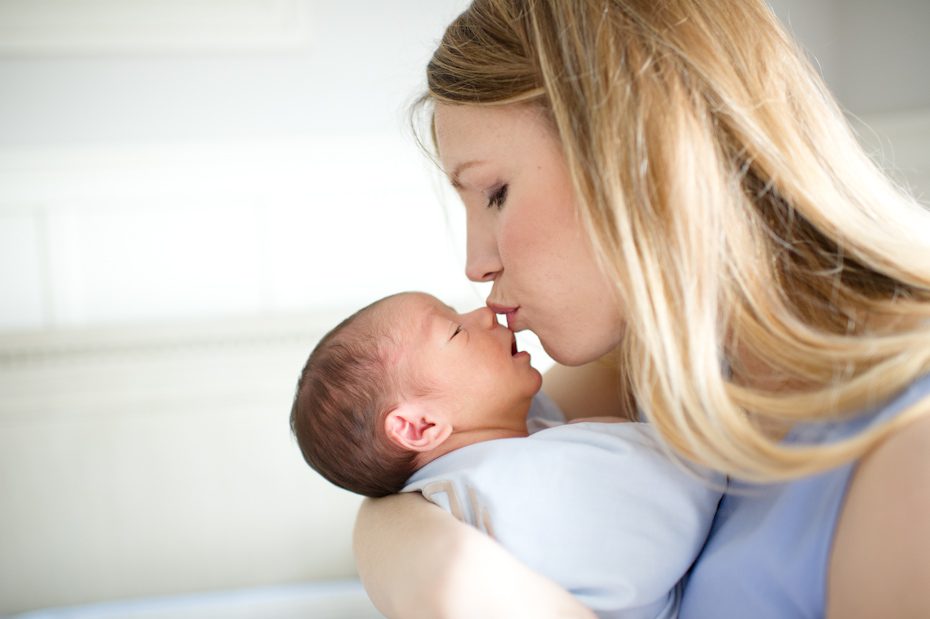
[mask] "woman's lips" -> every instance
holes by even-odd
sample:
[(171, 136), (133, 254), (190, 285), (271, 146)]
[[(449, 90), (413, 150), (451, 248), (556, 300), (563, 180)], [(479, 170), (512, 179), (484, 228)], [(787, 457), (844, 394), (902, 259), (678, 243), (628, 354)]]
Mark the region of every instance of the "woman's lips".
[(529, 360), (530, 356), (529, 352), (524, 350), (525, 351), (518, 350), (515, 334), (511, 330), (511, 357), (515, 359), (524, 359)]
[(516, 331), (520, 330), (515, 325), (515, 317), (520, 307), (502, 306), (488, 302), (488, 307), (497, 314), (502, 314), (506, 317), (507, 323), (507, 328), (510, 332), (511, 336), (511, 356), (515, 359), (524, 359), (528, 361), (530, 359), (530, 355), (528, 351), (524, 351), (518, 350), (516, 336)]
[(501, 314), (505, 316), (508, 328), (514, 331), (519, 330), (515, 326), (515, 316), (519, 309), (519, 306), (503, 306), (492, 303), (488, 303), (487, 306), (496, 314)]

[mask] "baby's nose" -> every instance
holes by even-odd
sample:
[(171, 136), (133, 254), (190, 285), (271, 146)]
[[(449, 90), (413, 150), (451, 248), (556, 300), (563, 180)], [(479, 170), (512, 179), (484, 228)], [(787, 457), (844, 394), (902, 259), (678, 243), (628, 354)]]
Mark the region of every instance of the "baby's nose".
[(465, 315), (467, 321), (480, 328), (489, 329), (497, 326), (496, 316), (493, 311), (486, 307), (480, 307)]

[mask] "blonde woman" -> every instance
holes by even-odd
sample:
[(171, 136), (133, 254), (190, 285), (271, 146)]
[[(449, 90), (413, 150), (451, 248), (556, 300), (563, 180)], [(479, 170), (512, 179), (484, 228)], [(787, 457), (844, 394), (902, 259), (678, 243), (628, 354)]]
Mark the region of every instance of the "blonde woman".
[[(684, 581), (682, 618), (930, 617), (930, 243), (930, 214), (888, 182), (863, 153), (824, 86), (762, 0), (478, 0), (450, 25), (428, 68), (429, 93), (424, 97), (439, 162), (466, 206), (468, 230), (466, 275), (474, 281), (493, 282), (487, 303), (517, 330), (532, 329), (559, 366), (543, 384), (570, 418), (639, 410), (678, 456), (724, 472), (731, 481), (704, 549)], [(485, 537), (414, 495), (366, 501), (357, 521), (355, 545), (360, 573), (374, 602), (390, 617), (511, 617), (592, 616), (570, 595), (518, 563)]]

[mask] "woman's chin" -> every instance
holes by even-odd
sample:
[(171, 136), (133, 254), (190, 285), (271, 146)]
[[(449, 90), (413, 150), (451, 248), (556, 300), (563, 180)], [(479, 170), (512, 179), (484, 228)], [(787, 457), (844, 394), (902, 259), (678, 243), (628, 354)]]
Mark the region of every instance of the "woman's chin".
[(592, 357), (586, 354), (582, 351), (569, 346), (563, 347), (550, 347), (543, 343), (543, 348), (548, 356), (560, 365), (569, 366), (580, 366), (597, 359), (597, 356)]
[(578, 341), (550, 345), (541, 339), (542, 347), (548, 356), (561, 365), (573, 367), (581, 366), (598, 360), (615, 348), (616, 344), (611, 342), (609, 346), (604, 346), (602, 341), (598, 345), (591, 345)]

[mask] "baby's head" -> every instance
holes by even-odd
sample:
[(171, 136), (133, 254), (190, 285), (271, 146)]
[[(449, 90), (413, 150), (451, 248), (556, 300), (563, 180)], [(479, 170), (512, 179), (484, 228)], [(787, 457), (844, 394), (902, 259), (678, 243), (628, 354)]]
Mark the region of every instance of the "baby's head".
[(291, 414), (291, 425), (306, 461), (332, 483), (366, 496), (382, 496), (399, 491), (413, 472), (436, 457), (465, 444), (501, 435), (525, 433), (525, 418), (531, 399), (542, 383), (539, 373), (530, 365), (528, 353), (516, 353), (513, 335), (486, 307), (461, 315), (434, 297), (421, 293), (402, 293), (379, 300), (348, 317), (321, 339), (310, 355), (299, 380)]

